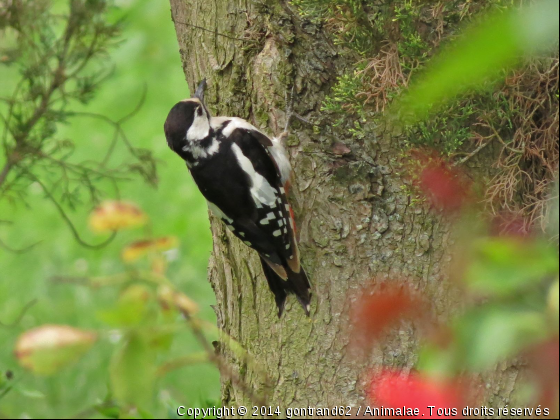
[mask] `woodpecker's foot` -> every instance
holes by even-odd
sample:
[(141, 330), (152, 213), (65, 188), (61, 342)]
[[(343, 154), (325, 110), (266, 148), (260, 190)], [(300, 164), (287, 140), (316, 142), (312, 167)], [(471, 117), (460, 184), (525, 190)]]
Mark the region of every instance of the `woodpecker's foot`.
[(287, 108), (285, 112), (285, 123), (284, 130), (278, 137), (282, 142), (288, 137), (289, 133), (289, 128), (292, 118), (295, 118), (309, 125), (313, 125), (313, 123), (298, 114), (294, 112), (293, 108), (294, 102), (294, 98), (295, 86), (292, 86), (288, 99), (288, 91), (285, 92), (285, 103), (287, 104)]

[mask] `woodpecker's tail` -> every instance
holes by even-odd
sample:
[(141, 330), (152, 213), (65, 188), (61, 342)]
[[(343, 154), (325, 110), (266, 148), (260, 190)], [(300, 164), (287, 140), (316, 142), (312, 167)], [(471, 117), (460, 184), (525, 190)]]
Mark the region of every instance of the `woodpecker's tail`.
[(299, 302), (302, 306), (307, 316), (310, 316), (310, 302), (311, 298), (310, 285), (309, 280), (302, 266), (300, 272), (296, 273), (289, 269), (289, 267), (285, 267), (288, 276), (288, 280), (283, 280), (267, 263), (262, 257), (261, 262), (265, 276), (267, 280), (269, 287), (274, 294), (276, 303), (278, 308), (278, 316), (281, 317), (284, 310), (287, 295), (291, 293), (295, 294)]

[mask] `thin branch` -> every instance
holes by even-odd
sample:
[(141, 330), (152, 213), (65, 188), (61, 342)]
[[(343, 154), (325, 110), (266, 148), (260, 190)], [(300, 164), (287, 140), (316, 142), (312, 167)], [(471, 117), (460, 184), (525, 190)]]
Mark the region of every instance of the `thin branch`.
[(73, 112), (68, 115), (86, 117), (98, 119), (107, 123), (115, 128), (115, 133), (108, 150), (101, 162), (100, 166), (105, 166), (110, 158), (113, 152), (119, 137), (120, 136), (131, 153), (134, 153), (133, 148), (128, 139), (122, 127), (124, 123), (136, 115), (140, 110), (145, 102), (147, 95), (147, 86), (145, 83), (144, 85), (141, 97), (134, 109), (129, 113), (115, 121), (105, 115), (88, 112)]
[(37, 302), (37, 299), (33, 299), (24, 306), (20, 313), (12, 323), (8, 323), (8, 324), (1, 322), (0, 323), (0, 327), (8, 328), (12, 328), (18, 325), (21, 321), (30, 308), (34, 306)]
[(169, 361), (164, 364), (158, 368), (157, 373), (158, 376), (164, 376), (168, 373), (176, 370), (180, 368), (197, 364), (205, 363), (210, 362), (208, 355), (206, 351), (203, 352), (191, 354), (180, 358)]
[(8, 251), (9, 252), (17, 254), (23, 254), (28, 252), (33, 248), (41, 243), (43, 241), (39, 241), (33, 244), (29, 245), (24, 248), (20, 248), (20, 249), (13, 248), (0, 239), (0, 247)]
[(144, 83), (141, 96), (136, 106), (131, 112), (117, 120), (115, 124), (121, 125), (136, 115), (140, 110), (144, 104), (147, 96), (147, 85), (148, 84)]
[(489, 145), (492, 141), (494, 137), (492, 137), (487, 141), (485, 142), (480, 145), (472, 152), (468, 154), (463, 158), (455, 162), (452, 166), (455, 167), (461, 165), (465, 163)]
[(81, 245), (87, 248), (94, 249), (100, 249), (106, 246), (112, 242), (116, 236), (117, 232), (115, 230), (108, 239), (103, 242), (99, 244), (93, 245), (86, 242), (82, 239), (79, 233), (73, 223), (68, 216), (62, 207), (42, 181), (33, 174), (27, 169), (22, 170), (29, 175), (32, 179), (40, 185), (49, 200), (54, 204), (60, 215), (66, 223), (70, 229), (76, 241)]

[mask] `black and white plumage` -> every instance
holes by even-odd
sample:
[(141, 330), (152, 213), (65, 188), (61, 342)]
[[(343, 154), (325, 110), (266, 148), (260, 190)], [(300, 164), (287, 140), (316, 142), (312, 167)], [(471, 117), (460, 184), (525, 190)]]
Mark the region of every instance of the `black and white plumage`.
[(259, 253), (264, 273), (270, 288), (274, 294), (279, 316), (283, 313), (287, 294), (294, 293), (309, 316), (311, 294), (309, 281), (300, 263), (294, 220), (285, 189), (291, 173), (291, 166), (280, 140), (268, 137), (244, 119), (232, 117), (212, 117), (204, 103), (203, 95), (205, 84), (203, 80), (193, 98), (181, 101), (172, 108), (165, 123), (164, 130), (169, 147), (185, 161), (198, 187), (207, 200), (209, 209), (222, 220), (230, 231), (247, 245)]

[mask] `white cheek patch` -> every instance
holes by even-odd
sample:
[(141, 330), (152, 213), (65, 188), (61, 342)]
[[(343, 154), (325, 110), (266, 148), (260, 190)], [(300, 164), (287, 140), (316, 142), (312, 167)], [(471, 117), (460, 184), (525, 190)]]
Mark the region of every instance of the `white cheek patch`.
[(209, 135), (210, 129), (210, 123), (206, 114), (203, 110), (202, 116), (199, 116), (197, 111), (195, 111), (195, 117), (193, 122), (191, 126), (188, 130), (186, 134), (187, 140), (192, 141), (201, 140), (205, 138)]
[(252, 183), (251, 194), (257, 208), (262, 208), (263, 206), (270, 207), (276, 202), (277, 196), (277, 190), (273, 188), (263, 176), (257, 172), (256, 172), (250, 159), (245, 156), (240, 148), (237, 144), (232, 144), (231, 148), (235, 155), (242, 170), (247, 173)]

